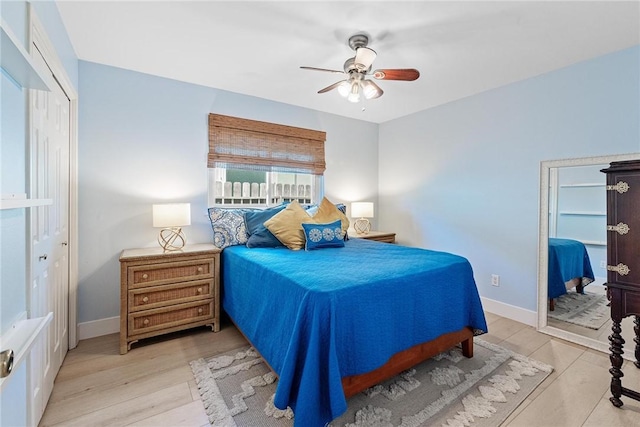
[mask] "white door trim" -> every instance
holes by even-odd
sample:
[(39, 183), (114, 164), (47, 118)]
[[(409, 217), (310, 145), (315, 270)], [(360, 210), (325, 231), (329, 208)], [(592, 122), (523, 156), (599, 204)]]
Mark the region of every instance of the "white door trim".
[(29, 4), (28, 12), (29, 26), (29, 52), (33, 55), (36, 48), (45, 60), (48, 66), (70, 101), (70, 127), (69, 132), (70, 136), (69, 157), (70, 178), (69, 199), (69, 300), (68, 304), (69, 326), (69, 349), (75, 348), (78, 342), (77, 325), (78, 252), (78, 168), (77, 164), (78, 142), (78, 95), (66, 72), (52, 43), (47, 35), (44, 27), (38, 18), (33, 6)]

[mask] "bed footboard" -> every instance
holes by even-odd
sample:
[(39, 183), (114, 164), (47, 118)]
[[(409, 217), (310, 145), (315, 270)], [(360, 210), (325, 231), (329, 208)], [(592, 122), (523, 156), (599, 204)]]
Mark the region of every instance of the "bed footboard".
[(467, 357), (473, 357), (473, 329), (466, 327), (461, 330), (443, 335), (432, 341), (420, 344), (392, 356), (386, 364), (375, 370), (364, 374), (341, 378), (344, 392), (347, 398), (396, 375), (460, 343), (462, 344), (463, 355)]

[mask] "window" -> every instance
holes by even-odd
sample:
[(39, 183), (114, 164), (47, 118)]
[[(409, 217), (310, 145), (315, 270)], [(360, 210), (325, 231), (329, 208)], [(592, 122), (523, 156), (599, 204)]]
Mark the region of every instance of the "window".
[(269, 206), (296, 200), (303, 204), (309, 204), (316, 203), (321, 199), (322, 177), (309, 174), (303, 174), (276, 172), (249, 171), (229, 168), (209, 168), (209, 206), (234, 205)]
[(323, 191), (324, 153), (325, 132), (217, 115), (209, 114), (209, 153), (208, 157), (209, 177), (209, 206), (234, 205), (268, 206), (290, 201), (297, 200), (301, 203), (316, 203), (321, 199)]

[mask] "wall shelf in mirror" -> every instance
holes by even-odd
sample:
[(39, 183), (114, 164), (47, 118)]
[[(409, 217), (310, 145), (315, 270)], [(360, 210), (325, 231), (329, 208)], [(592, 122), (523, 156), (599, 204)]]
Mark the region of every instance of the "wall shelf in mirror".
[(40, 206), (50, 205), (53, 203), (52, 199), (2, 199), (0, 202), (0, 210), (26, 208)]
[(606, 216), (606, 212), (590, 211), (560, 211), (559, 214), (562, 215), (566, 215), (585, 216)]
[(605, 185), (606, 184), (596, 183), (577, 183), (575, 184), (561, 184), (560, 187), (563, 188), (586, 187), (604, 187)]
[(0, 49), (2, 53), (0, 56), (2, 70), (19, 85), (23, 88), (40, 90), (45, 91), (50, 91), (49, 78), (41, 73), (35, 65), (30, 56), (22, 46), (18, 39), (4, 21), (0, 19)]

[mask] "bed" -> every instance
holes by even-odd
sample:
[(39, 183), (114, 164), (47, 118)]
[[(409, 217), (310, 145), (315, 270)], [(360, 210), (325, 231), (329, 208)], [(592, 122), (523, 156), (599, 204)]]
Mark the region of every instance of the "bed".
[(296, 426), (322, 426), (347, 410), (346, 398), (459, 343), (468, 357), (472, 356), (473, 336), (486, 332), (487, 326), (470, 264), (465, 258), (452, 254), (352, 238), (343, 247), (310, 251), (281, 248), (248, 248), (244, 245), (230, 246), (222, 251), (223, 309), (279, 377), (274, 403), (282, 410), (288, 406), (294, 410)]
[(550, 310), (554, 311), (554, 299), (566, 294), (568, 289), (575, 287), (577, 292), (582, 293), (585, 286), (594, 281), (595, 278), (592, 269), (588, 253), (584, 244), (576, 240), (555, 238), (549, 238), (548, 287), (548, 297), (550, 301)]

